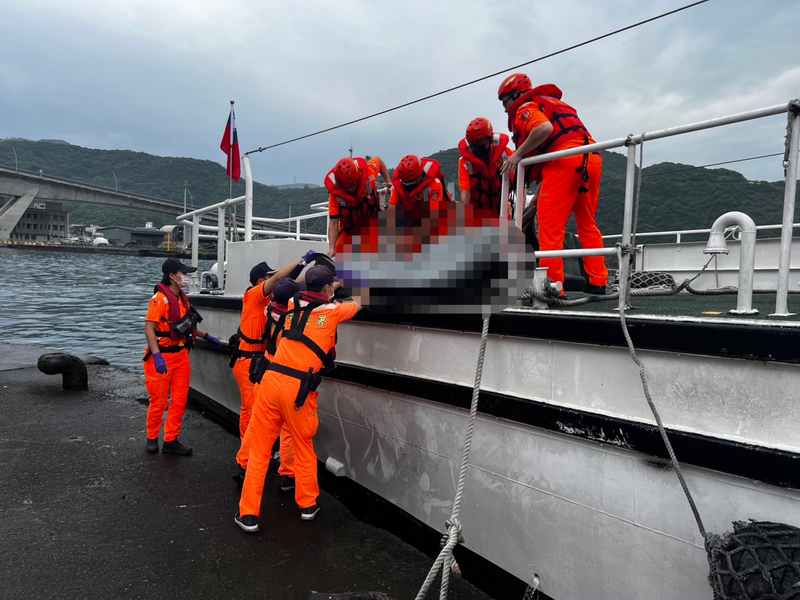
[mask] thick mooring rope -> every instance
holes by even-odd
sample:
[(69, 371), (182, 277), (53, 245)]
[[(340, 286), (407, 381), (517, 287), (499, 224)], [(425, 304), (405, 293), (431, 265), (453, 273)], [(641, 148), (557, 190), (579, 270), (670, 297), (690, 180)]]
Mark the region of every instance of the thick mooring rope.
[(447, 532), (443, 538), (446, 542), (433, 564), (415, 599), (420, 600), (425, 598), (440, 568), (442, 568), (442, 578), (440, 592), (440, 600), (445, 600), (448, 594), (450, 574), (455, 564), (452, 551), (459, 542), (463, 542), (462, 527), (459, 519), (461, 502), (463, 497), (468, 462), (471, 450), (474, 428), (477, 412), (480, 387), (489, 328), (489, 316), (483, 319), (479, 354), (474, 383), (467, 430), (465, 440), (458, 483), (450, 519), (446, 522)]
[[(621, 307), (619, 313), (623, 334), (626, 340), (631, 357), (639, 368), (639, 373), (645, 396), (651, 411), (656, 421), (660, 434), (668, 452), (672, 466), (679, 480), (684, 493), (690, 506), (703, 539), (707, 540), (707, 533), (693, 498), (684, 479), (681, 467), (675, 454), (662, 420), (650, 394), (646, 378), (644, 365), (639, 359), (628, 330), (625, 315), (625, 307)], [(617, 253), (620, 264), (623, 258), (623, 252), (621, 246), (617, 246)], [(688, 285), (688, 280), (681, 285)]]

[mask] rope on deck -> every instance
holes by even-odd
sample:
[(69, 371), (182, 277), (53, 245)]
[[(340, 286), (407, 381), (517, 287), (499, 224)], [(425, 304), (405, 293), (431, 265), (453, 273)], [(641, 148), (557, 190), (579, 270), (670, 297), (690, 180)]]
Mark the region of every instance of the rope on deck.
[(457, 488), (450, 519), (446, 521), (446, 532), (443, 538), (444, 546), (434, 562), (415, 600), (424, 600), (440, 568), (442, 569), (442, 575), (440, 591), (440, 600), (445, 600), (448, 594), (450, 573), (459, 573), (458, 566), (453, 557), (453, 550), (459, 542), (463, 542), (462, 527), (459, 517), (460, 513), (460, 506), (464, 492), (467, 467), (471, 450), (474, 428), (477, 412), (480, 387), (489, 328), (489, 317), (484, 317), (482, 327), (480, 346), (469, 416)]
[[(737, 293), (737, 288), (729, 287), (710, 290), (696, 290), (690, 286), (708, 267), (713, 258), (713, 254), (698, 273), (691, 278), (684, 280), (681, 284), (671, 287), (663, 285), (639, 289), (630, 289), (629, 294), (633, 297), (666, 296), (675, 295), (684, 290), (696, 295), (708, 295)], [(603, 296), (591, 295), (571, 300), (555, 297), (545, 293), (530, 286), (519, 298), (519, 300), (526, 300), (534, 298), (554, 305), (566, 307), (578, 306), (593, 302), (601, 302), (617, 300), (619, 296), (619, 291)], [(616, 244), (618, 256), (630, 253), (631, 245)]]

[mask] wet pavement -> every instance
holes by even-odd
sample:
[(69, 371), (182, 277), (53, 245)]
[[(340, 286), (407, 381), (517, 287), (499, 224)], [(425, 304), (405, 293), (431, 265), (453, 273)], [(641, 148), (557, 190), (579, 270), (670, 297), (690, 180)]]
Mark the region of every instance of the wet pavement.
[[(61, 375), (45, 376), (34, 367), (43, 349), (0, 343), (0, 577), (2, 598), (227, 598), (308, 599), (311, 592), (379, 591), (399, 600), (414, 598), (433, 560), (385, 531), (357, 520), (344, 506), (324, 491), (320, 498), (321, 512), (314, 522), (302, 522), (291, 494), (277, 493), (277, 474), (268, 475), (261, 521), (261, 533), (245, 535), (233, 522), (239, 490), (230, 478), (239, 439), (191, 409), (184, 416), (182, 441), (195, 448), (191, 457), (144, 453), (146, 396), (142, 376), (117, 367), (88, 365), (90, 392), (66, 392), (61, 389)], [(452, 580), (450, 597), (464, 599), (489, 598), (463, 580)]]

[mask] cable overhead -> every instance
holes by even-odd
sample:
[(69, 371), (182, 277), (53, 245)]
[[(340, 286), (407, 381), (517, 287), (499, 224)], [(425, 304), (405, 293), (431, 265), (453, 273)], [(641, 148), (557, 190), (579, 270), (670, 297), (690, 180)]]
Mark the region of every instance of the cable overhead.
[(343, 123), (294, 138), (246, 152), (245, 155), (263, 151), (285, 145), (322, 134), (373, 118), (428, 100), (520, 68), (570, 51), (669, 16), (708, 2), (710, 0), (699, 0), (692, 3), (604, 34), (579, 43), (530, 60), (443, 90), (378, 112)]

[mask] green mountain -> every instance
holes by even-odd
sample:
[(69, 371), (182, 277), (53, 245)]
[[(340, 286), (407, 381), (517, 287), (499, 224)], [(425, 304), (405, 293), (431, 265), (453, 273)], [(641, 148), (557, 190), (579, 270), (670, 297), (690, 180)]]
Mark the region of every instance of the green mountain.
[[(15, 151), (19, 169), (60, 177), (120, 190), (173, 201), (183, 205), (184, 181), (188, 183), (187, 209), (206, 206), (228, 198), (229, 184), (224, 167), (214, 161), (185, 158), (161, 157), (144, 153), (124, 150), (97, 150), (47, 141), (0, 140), (0, 166), (15, 169)], [(291, 206), (292, 214), (307, 213), (309, 204), (325, 201), (327, 196), (323, 187), (310, 187), (306, 189), (285, 189), (254, 183), (254, 213), (260, 216), (287, 217)], [(175, 223), (168, 215), (150, 214), (144, 211), (119, 209), (111, 207), (78, 203), (64, 203), (71, 214), (71, 222), (102, 225), (141, 226), (148, 220), (158, 226)], [(244, 195), (244, 177), (233, 184), (233, 197)]]
[[(189, 207), (206, 206), (228, 197), (228, 182), (224, 167), (214, 161), (154, 156), (140, 152), (83, 148), (57, 140), (30, 141), (14, 139), (0, 141), (0, 166), (14, 168), (16, 155), (20, 169), (73, 179), (114, 189), (116, 183), (119, 189), (182, 203), (184, 181), (189, 183)], [(681, 229), (708, 228), (719, 215), (731, 210), (739, 210), (751, 216), (757, 224), (776, 224), (782, 222), (783, 182), (750, 181), (738, 172), (725, 169), (710, 169), (672, 163), (661, 163), (643, 169), (638, 227), (639, 232)], [(309, 204), (326, 201), (327, 197), (324, 187), (277, 187), (254, 183), (254, 213), (259, 216), (281, 217), (295, 214), (307, 212)], [(598, 225), (604, 234), (620, 233), (622, 226), (622, 212), (624, 197), (625, 156), (614, 152), (603, 152), (604, 166), (600, 203), (597, 215)], [(67, 205), (73, 223), (134, 226), (151, 220), (158, 226), (172, 222), (168, 217), (139, 211), (75, 203)], [(435, 153), (431, 157), (439, 161), (447, 180), (457, 184), (458, 150), (454, 148)], [(244, 195), (244, 179), (233, 187), (234, 196)], [(319, 232), (324, 225), (320, 220), (313, 229)]]

